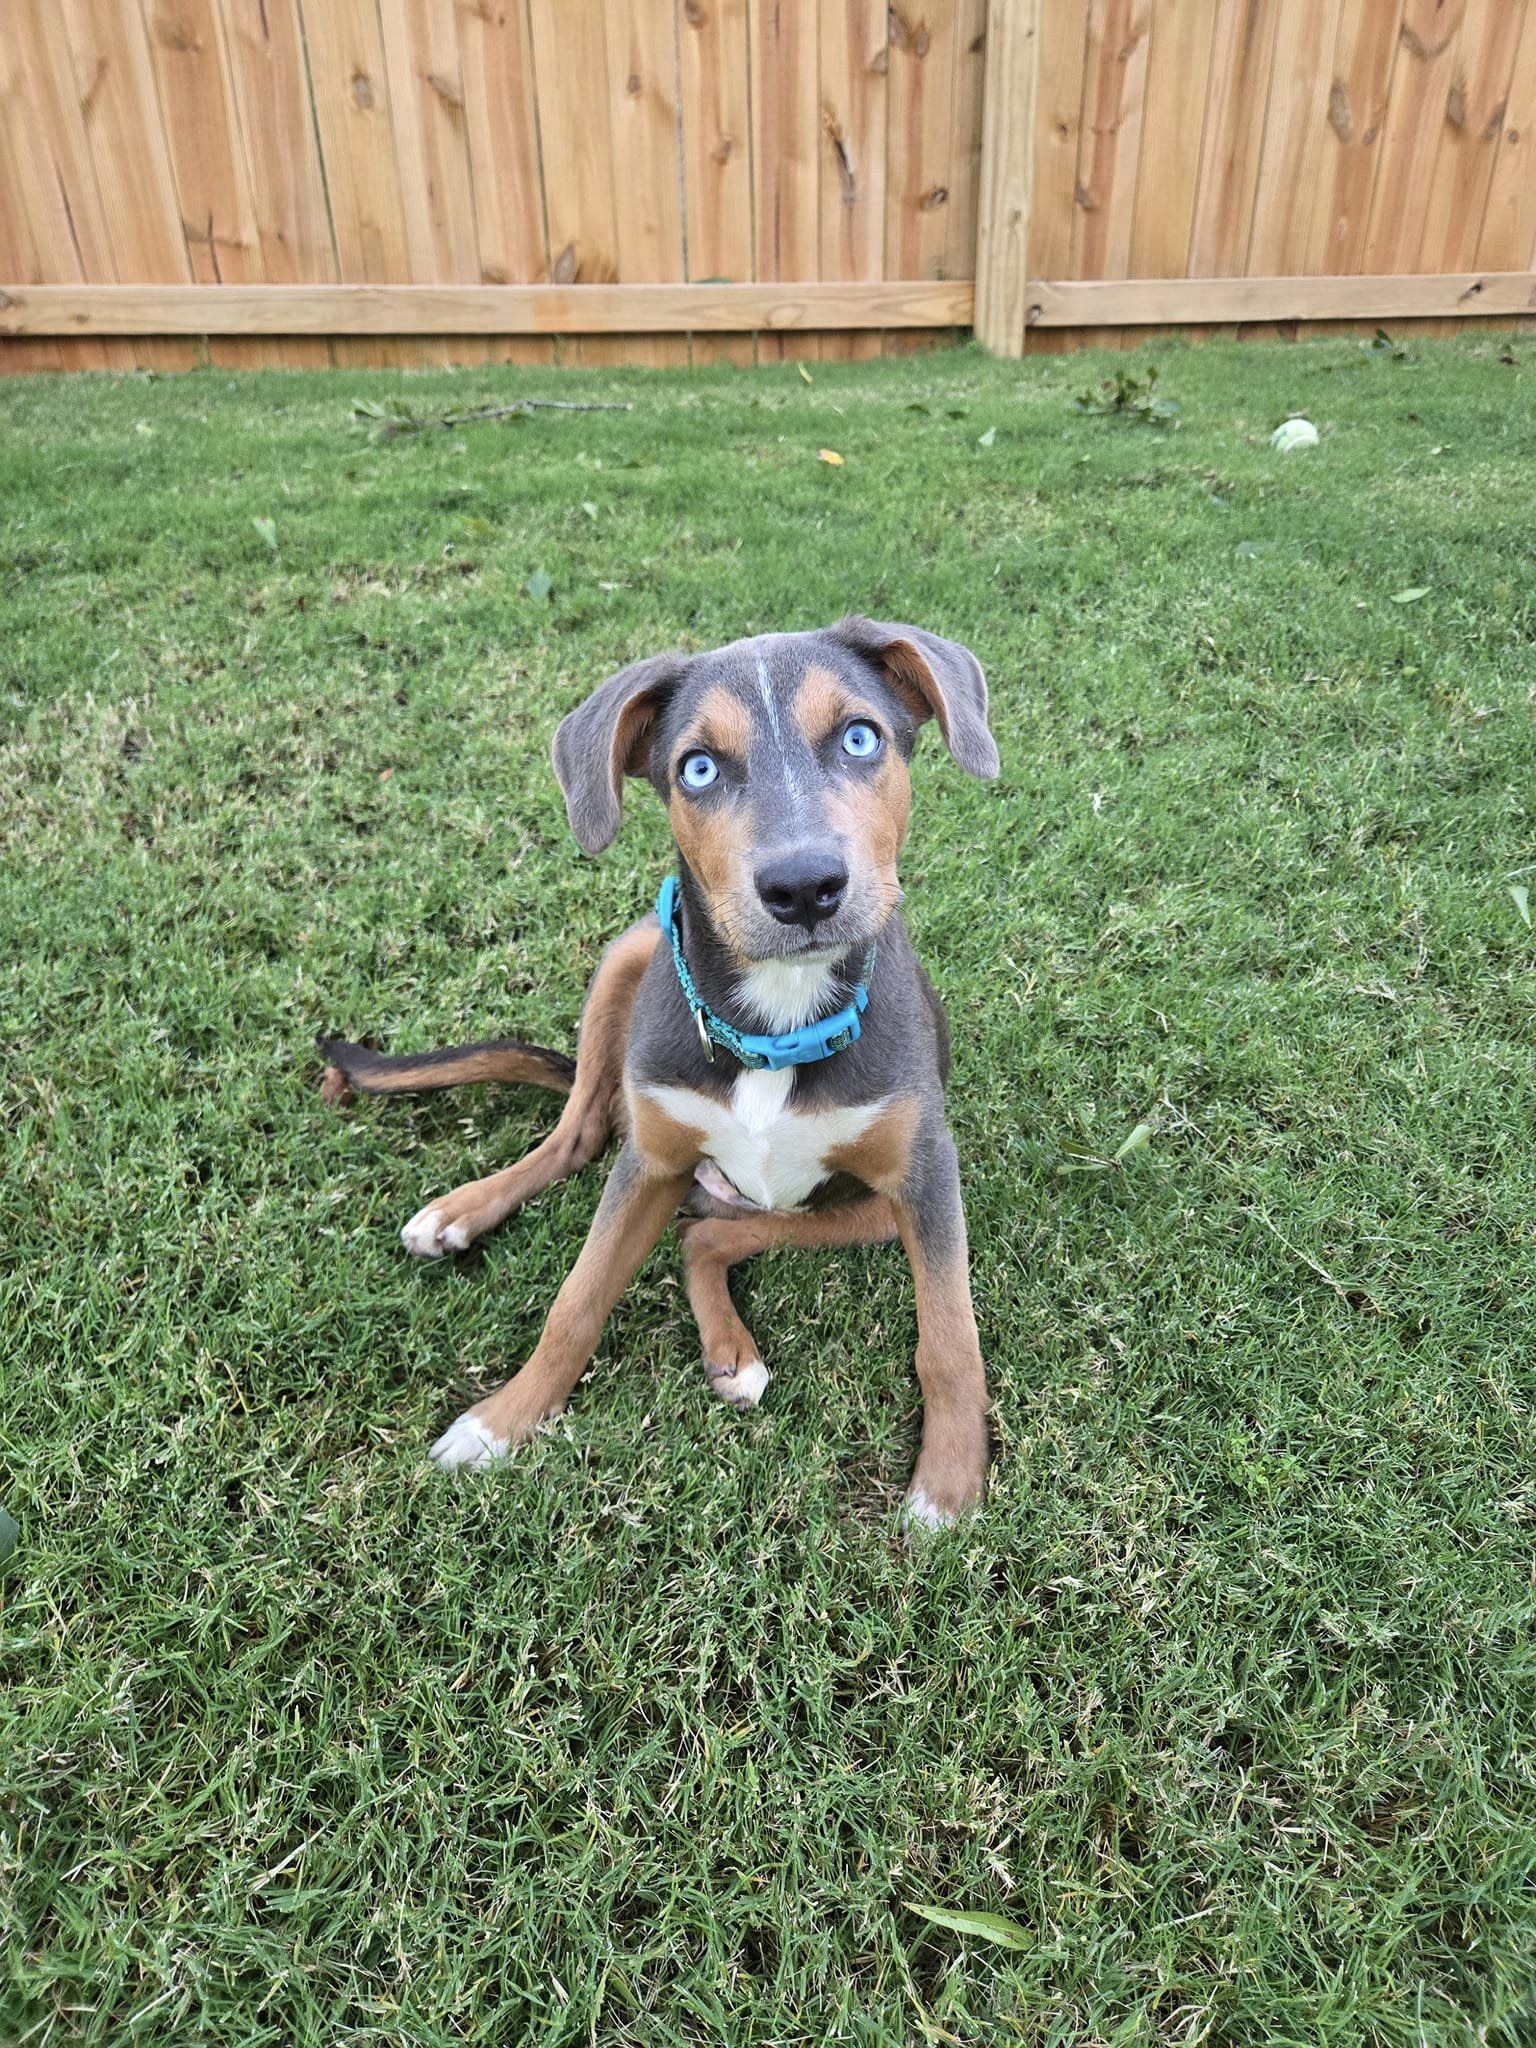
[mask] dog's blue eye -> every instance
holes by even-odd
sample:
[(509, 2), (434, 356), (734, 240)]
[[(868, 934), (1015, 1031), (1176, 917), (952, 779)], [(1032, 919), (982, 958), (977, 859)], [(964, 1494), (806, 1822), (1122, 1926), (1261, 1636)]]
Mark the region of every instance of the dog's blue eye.
[(856, 759), (869, 759), (879, 750), (881, 740), (878, 731), (871, 725), (862, 721), (854, 721), (845, 730), (841, 739), (844, 752)]
[(679, 774), (684, 787), (698, 792), (708, 787), (716, 781), (719, 773), (718, 766), (711, 756), (701, 751), (695, 751), (685, 756), (680, 765)]

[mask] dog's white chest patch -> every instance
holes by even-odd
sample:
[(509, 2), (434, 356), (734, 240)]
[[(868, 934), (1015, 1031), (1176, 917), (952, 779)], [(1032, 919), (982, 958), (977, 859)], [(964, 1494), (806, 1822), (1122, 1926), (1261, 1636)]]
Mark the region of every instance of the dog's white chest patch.
[(796, 1070), (744, 1072), (735, 1083), (728, 1104), (688, 1087), (658, 1086), (645, 1091), (670, 1118), (704, 1133), (706, 1158), (711, 1159), (738, 1192), (760, 1207), (780, 1210), (798, 1208), (828, 1175), (827, 1156), (835, 1149), (855, 1142), (879, 1116), (887, 1101), (797, 1114), (790, 1106)]

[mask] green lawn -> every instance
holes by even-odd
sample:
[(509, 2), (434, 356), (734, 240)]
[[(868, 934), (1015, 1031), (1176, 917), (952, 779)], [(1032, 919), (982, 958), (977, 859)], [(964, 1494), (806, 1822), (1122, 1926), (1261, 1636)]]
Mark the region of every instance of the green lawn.
[[(773, 2044), (1521, 2048), (1536, 2040), (1536, 1191), (1532, 933), (1516, 897), (1536, 884), (1536, 338), (1481, 334), (1388, 358), (1351, 341), (1156, 350), (1176, 430), (1074, 413), (1071, 396), (1110, 359), (992, 364), (970, 353), (798, 370), (0, 381), (1, 1498), (22, 1531), (0, 1579), (0, 2039), (9, 2044)], [(601, 863), (574, 850), (546, 757), (556, 718), (613, 667), (652, 650), (825, 621), (852, 607), (971, 641), (990, 672), (1003, 776), (972, 784), (925, 740), (906, 873), (910, 925), (950, 1009), (978, 1310), (996, 1398), (997, 1464), (984, 1517), (914, 1550), (895, 1523), (917, 1429), (913, 1306), (899, 1251), (773, 1255), (741, 1273), (740, 1298), (777, 1376), (760, 1412), (733, 1415), (706, 1391), (670, 1236), (629, 1295), (567, 1417), (494, 1476), (453, 1484), (424, 1464), (428, 1441), (525, 1354), (597, 1200), (596, 1172), (549, 1192), (471, 1257), (423, 1269), (396, 1231), (427, 1196), (518, 1155), (552, 1120), (552, 1099), (510, 1089), (322, 1107), (313, 1038), (329, 1027), (400, 1049), (511, 1031), (564, 1047), (599, 948), (653, 898), (668, 842), (645, 791)], [(517, 392), (634, 403), (373, 443), (349, 415), (354, 397), (482, 404)], [(1026, 1935), (1012, 1951), (929, 1925), (912, 1902), (1007, 1915)], [(1295, 407), (1318, 421), (1321, 448), (1280, 457), (1267, 435)], [(1146, 1121), (1152, 1141), (1109, 1171), (1087, 1163)]]

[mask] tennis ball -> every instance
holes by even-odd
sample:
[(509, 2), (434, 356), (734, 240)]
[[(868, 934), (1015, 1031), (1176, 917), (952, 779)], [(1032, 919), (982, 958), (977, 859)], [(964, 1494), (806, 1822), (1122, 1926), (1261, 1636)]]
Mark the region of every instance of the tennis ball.
[(1288, 453), (1299, 449), (1317, 446), (1320, 438), (1316, 427), (1306, 418), (1294, 417), (1287, 420), (1273, 431), (1270, 446), (1277, 452)]

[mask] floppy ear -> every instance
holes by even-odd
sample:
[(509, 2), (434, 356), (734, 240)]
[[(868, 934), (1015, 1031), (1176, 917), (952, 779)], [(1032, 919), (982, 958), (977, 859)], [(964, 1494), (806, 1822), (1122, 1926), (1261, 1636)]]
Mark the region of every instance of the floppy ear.
[(688, 656), (672, 652), (635, 663), (612, 676), (561, 721), (553, 741), (553, 765), (565, 798), (571, 831), (585, 852), (598, 854), (613, 840), (621, 821), (623, 776), (645, 774), (652, 730), (659, 709), (688, 666)]
[(966, 646), (910, 625), (874, 621), (852, 614), (831, 629), (832, 634), (884, 669), (888, 681), (919, 722), (933, 715), (955, 761), (968, 772), (984, 779), (996, 776), (1000, 766), (997, 748), (987, 724), (987, 689), (979, 659)]

